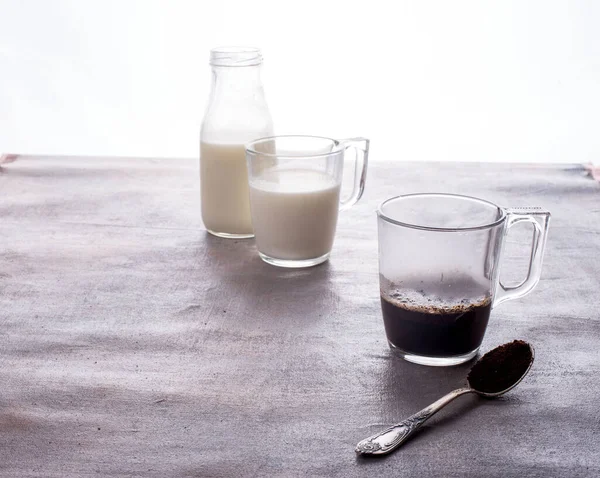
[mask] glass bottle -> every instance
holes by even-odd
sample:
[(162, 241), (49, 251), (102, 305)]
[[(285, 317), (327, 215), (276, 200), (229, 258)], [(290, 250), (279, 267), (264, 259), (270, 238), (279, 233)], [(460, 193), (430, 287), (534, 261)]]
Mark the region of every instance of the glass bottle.
[(217, 236), (229, 238), (244, 238), (253, 237), (249, 200), (248, 176), (245, 155), (245, 144), (255, 139), (274, 135), (272, 121), (265, 98), (260, 74), (262, 61), (260, 49), (250, 48), (226, 47), (211, 50), (210, 61), (212, 68), (212, 87), (210, 97), (203, 121), (200, 136), (200, 173), (202, 218), (207, 230)]

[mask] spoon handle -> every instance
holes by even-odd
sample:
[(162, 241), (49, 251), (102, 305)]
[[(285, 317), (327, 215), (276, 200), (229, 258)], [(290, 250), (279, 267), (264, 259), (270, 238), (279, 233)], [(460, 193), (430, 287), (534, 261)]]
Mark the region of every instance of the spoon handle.
[(427, 420), (444, 407), (459, 396), (475, 391), (470, 388), (466, 387), (452, 391), (432, 404), (401, 422), (383, 431), (363, 440), (358, 443), (355, 450), (357, 454), (372, 455), (383, 455), (389, 453), (394, 450), (402, 444), (416, 432)]

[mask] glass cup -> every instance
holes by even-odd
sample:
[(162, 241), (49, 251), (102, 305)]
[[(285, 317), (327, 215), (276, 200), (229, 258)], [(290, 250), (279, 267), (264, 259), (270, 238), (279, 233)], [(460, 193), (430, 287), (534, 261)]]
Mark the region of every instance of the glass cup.
[[(539, 281), (548, 228), (550, 213), (537, 208), (507, 209), (477, 198), (447, 194), (412, 194), (388, 199), (380, 205), (378, 212), (380, 288), (382, 311), (386, 334), (390, 347), (408, 361), (426, 365), (447, 366), (466, 362), (476, 355), (484, 337), (491, 309), (502, 302), (522, 297), (531, 291)], [(499, 274), (504, 241), (511, 227), (524, 222), (533, 225), (533, 238), (527, 278), (514, 288), (506, 286), (500, 281)]]
[[(368, 160), (369, 140), (362, 138), (338, 140), (314, 136), (276, 136), (256, 140), (246, 145), (246, 155), (248, 168), (251, 215), (257, 247), (260, 257), (266, 262), (276, 266), (292, 268), (310, 267), (325, 262), (329, 257), (333, 243), (339, 210), (350, 208), (359, 200), (364, 190)], [(351, 195), (340, 202), (340, 192), (343, 174), (345, 152), (350, 149), (355, 150), (354, 185)]]

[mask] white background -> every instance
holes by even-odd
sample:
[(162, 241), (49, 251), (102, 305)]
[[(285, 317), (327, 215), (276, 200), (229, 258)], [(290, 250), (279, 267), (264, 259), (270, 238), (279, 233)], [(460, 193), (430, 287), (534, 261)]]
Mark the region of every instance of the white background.
[(339, 138), (362, 135), (371, 138), (373, 160), (430, 160), (600, 162), (600, 1), (525, 0), (471, 1), (354, 1), (169, 0), (0, 0), (0, 153), (31, 153), (189, 157), (198, 155), (198, 132), (210, 85), (209, 48), (226, 45), (245, 45), (262, 47), (265, 61), (263, 78), (277, 133), (316, 134)]

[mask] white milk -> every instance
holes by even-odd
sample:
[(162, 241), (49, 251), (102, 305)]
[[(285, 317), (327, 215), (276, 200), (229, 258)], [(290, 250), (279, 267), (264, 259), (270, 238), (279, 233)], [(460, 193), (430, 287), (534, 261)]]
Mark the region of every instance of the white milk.
[(258, 250), (264, 254), (276, 259), (293, 260), (313, 259), (329, 253), (332, 247), (337, 221), (339, 206), (340, 184), (330, 176), (322, 172), (307, 170), (283, 170), (264, 173), (257, 178), (253, 178), (250, 187), (250, 198), (252, 207), (254, 231)]
[(239, 234), (252, 234), (253, 230), (251, 220), (249, 200), (248, 177), (245, 154), (245, 148), (243, 144), (218, 144), (201, 142), (200, 147), (201, 204), (203, 221), (207, 229), (218, 233)]

